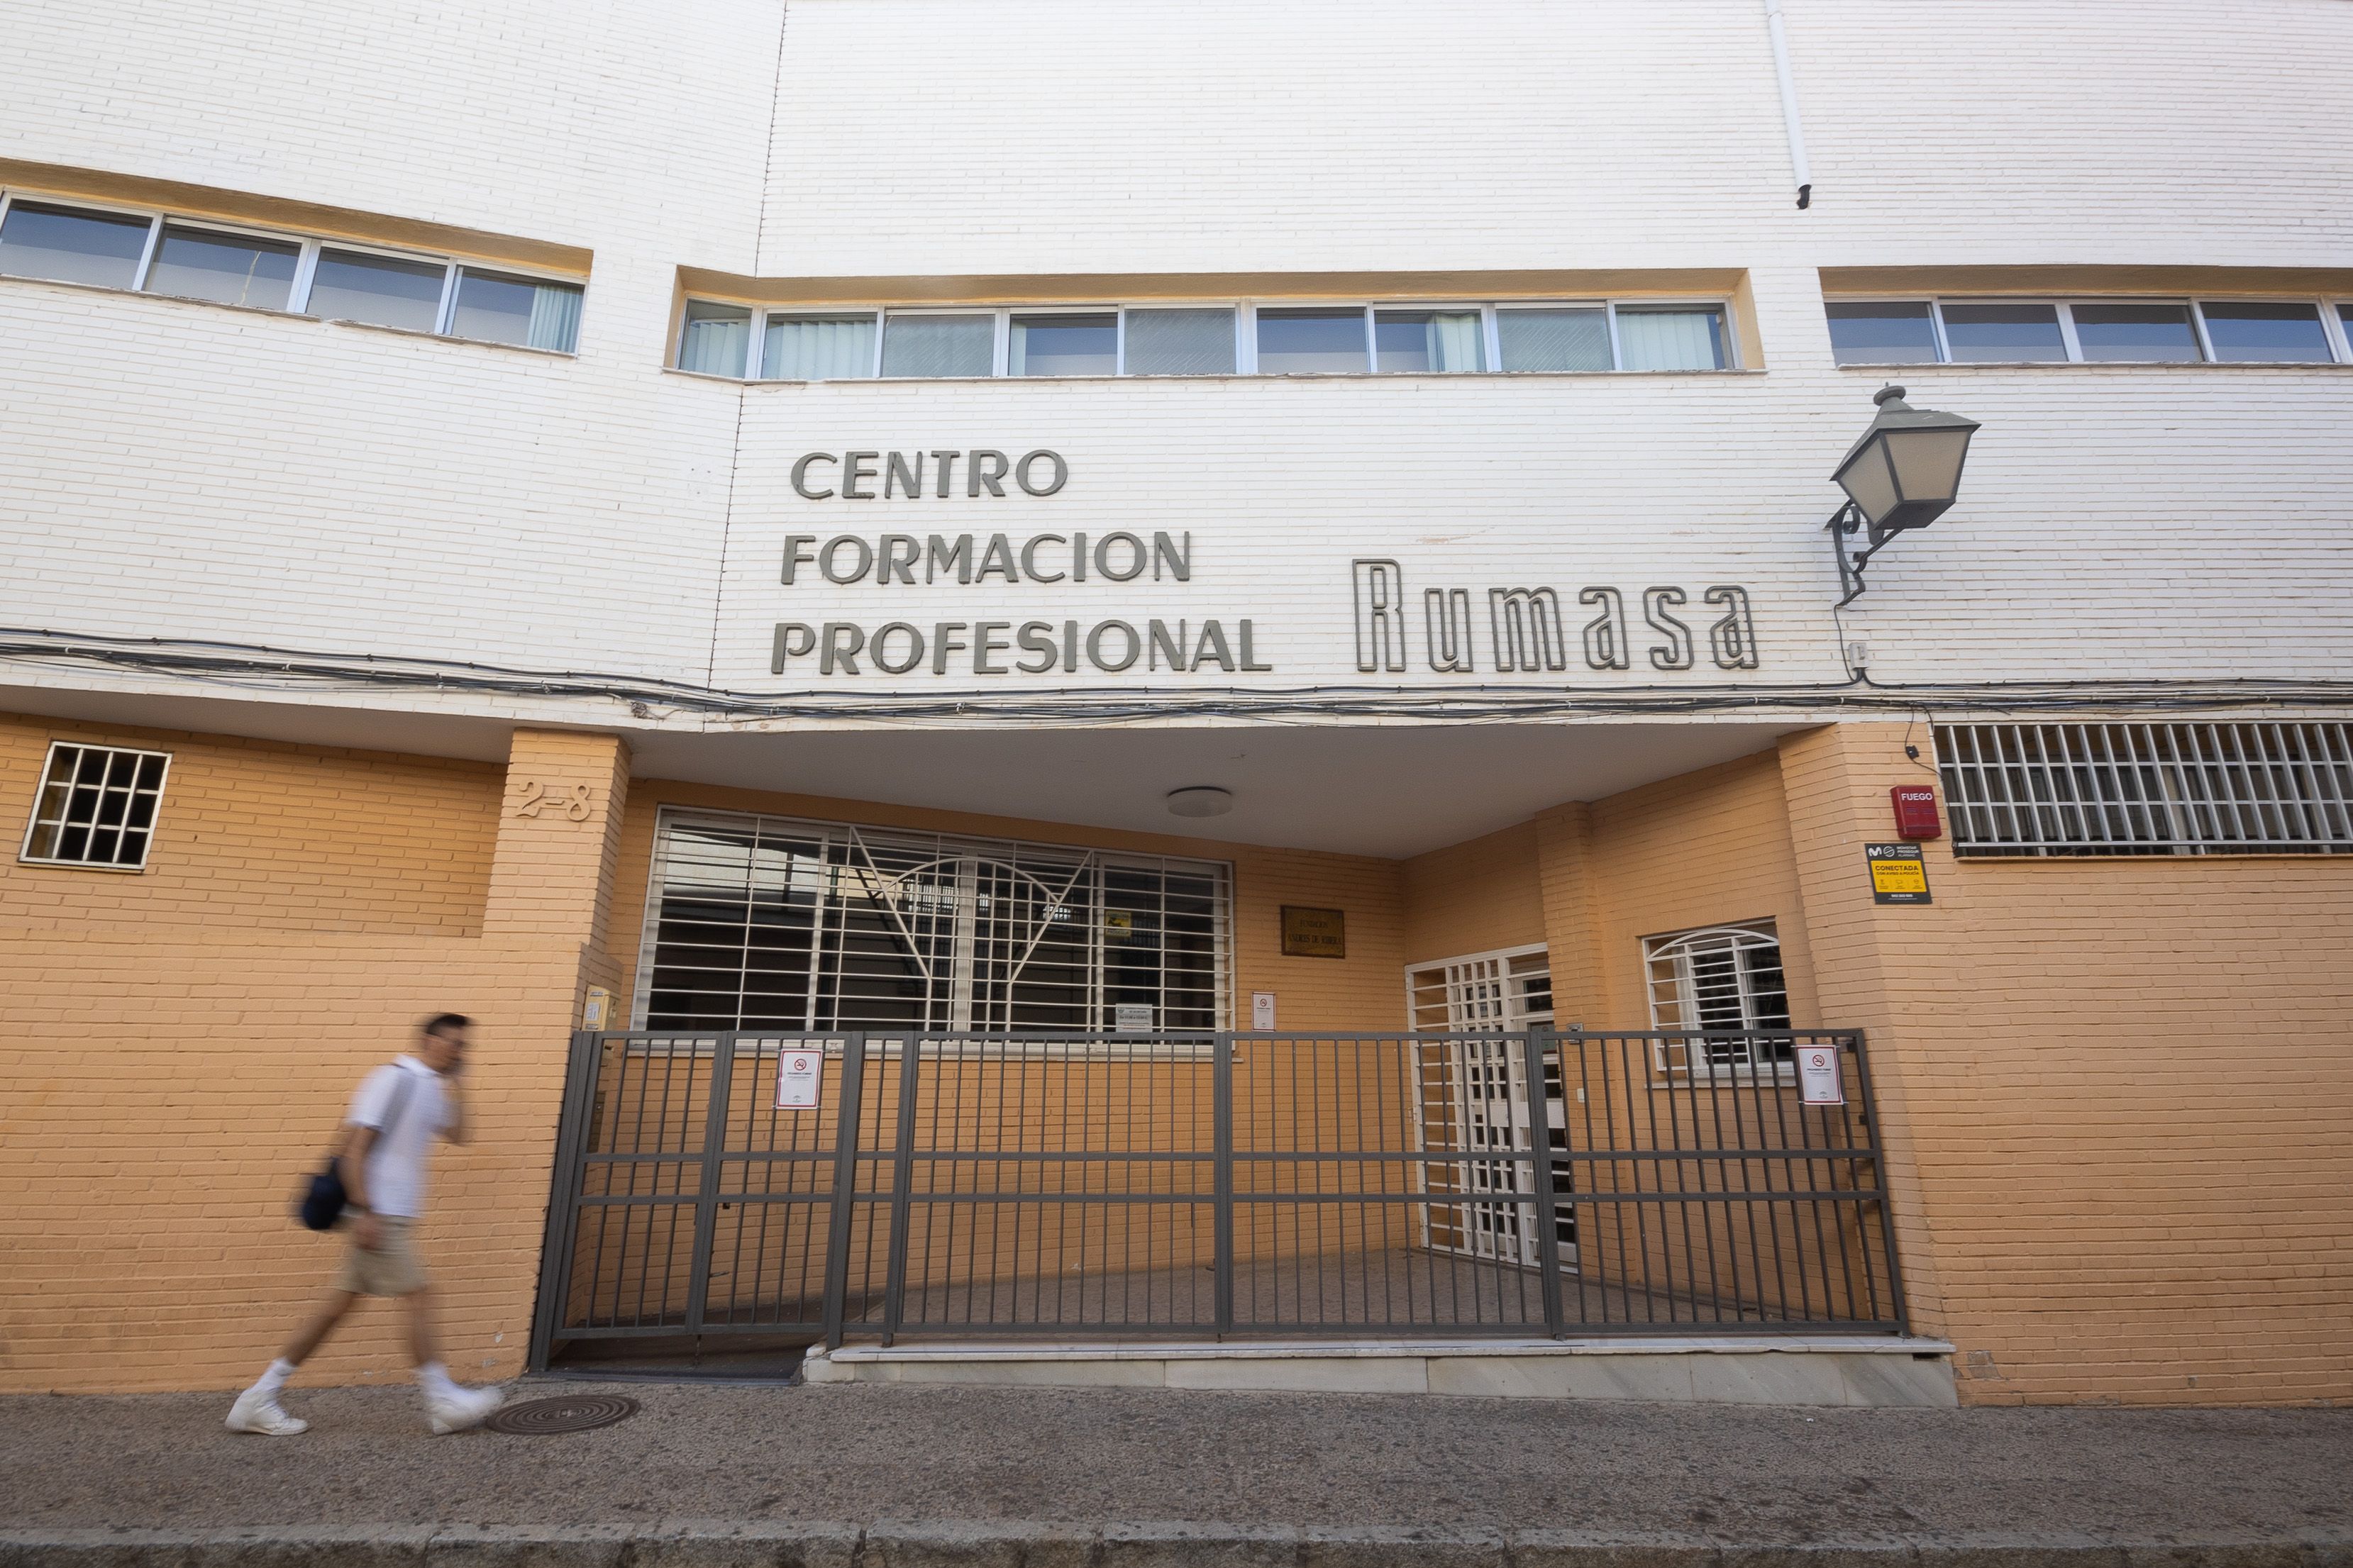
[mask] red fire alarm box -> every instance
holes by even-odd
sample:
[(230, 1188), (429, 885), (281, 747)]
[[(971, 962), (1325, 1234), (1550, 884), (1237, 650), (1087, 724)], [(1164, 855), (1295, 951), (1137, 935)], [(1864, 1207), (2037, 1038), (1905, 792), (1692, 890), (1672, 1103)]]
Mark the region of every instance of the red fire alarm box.
[(1893, 787), (1890, 792), (1894, 808), (1896, 832), (1900, 837), (1910, 840), (1936, 839), (1942, 836), (1935, 790), (1932, 786), (1905, 784)]

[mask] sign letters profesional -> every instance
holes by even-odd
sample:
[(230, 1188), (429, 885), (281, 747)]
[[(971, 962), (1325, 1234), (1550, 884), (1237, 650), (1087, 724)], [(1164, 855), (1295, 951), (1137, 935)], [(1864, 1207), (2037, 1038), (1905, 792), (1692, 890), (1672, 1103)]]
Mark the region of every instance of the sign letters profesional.
[[(772, 623), (770, 673), (820, 678), (1275, 673), (1271, 629), (1259, 616), (1225, 608), (1206, 616), (1101, 612), (1103, 585), (1134, 584), (1189, 590), (1200, 555), (1192, 529), (1037, 527), (896, 531), (814, 528), (784, 535), (776, 582), (791, 602), (823, 601), (836, 588), (906, 598), (907, 611), (839, 619), (818, 610)], [(1420, 584), (1410, 594), (1398, 560), (1361, 556), (1330, 564), (1345, 580), (1356, 670), (1364, 675), (1554, 675), (1572, 670), (1665, 672), (1758, 669), (1759, 648), (1752, 595), (1742, 584)], [(1073, 487), (1074, 464), (1057, 449), (877, 447), (802, 452), (790, 467), (790, 487), (800, 503), (846, 519), (861, 503), (894, 501), (978, 521), (1001, 504), (1035, 514)], [(992, 602), (950, 619), (939, 594), (989, 589)], [(1092, 614), (1057, 614), (1055, 596), (1086, 599)], [(1030, 600), (1021, 612), (1000, 607), (1014, 592)], [(1335, 663), (1349, 651), (1344, 642), (1329, 649)]]

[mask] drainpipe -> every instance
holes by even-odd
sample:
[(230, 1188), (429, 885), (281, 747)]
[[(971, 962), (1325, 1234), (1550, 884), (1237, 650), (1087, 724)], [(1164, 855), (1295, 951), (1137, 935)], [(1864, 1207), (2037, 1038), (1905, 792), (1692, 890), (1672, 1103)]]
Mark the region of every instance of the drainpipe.
[(1764, 0), (1765, 7), (1793, 173), (1797, 183), (1797, 205), (1800, 210), (1810, 207), (1811, 179), (1786, 36), (1781, 0)]

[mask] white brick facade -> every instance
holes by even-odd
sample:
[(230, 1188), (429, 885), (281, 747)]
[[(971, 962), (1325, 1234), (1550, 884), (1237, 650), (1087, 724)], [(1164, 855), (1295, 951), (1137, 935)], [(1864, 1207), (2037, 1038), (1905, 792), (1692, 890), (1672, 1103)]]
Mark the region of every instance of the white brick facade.
[[(1873, 566), (1872, 595), (1834, 619), (1828, 476), (1887, 374), (1831, 363), (1820, 267), (2307, 268), (2307, 298), (2353, 296), (2353, 11), (2318, 0), (2136, 7), (2010, 2), (1954, 9), (1789, 0), (1789, 29), (1816, 187), (1798, 211), (1761, 9), (1755, 2), (1121, 6), (870, 0), (579, 8), (516, 3), (417, 21), (356, 7), (37, 6), (15, 24), (0, 110), (21, 163), (201, 186), (497, 233), (594, 253), (576, 359), (51, 284), (0, 279), (0, 547), (17, 627), (581, 671), (750, 692), (1261, 686), (1840, 687), (1843, 642), (1867, 641), (1881, 684), (2161, 678), (2331, 679), (2353, 655), (2345, 428), (2353, 424), (2353, 366), (1933, 366), (1897, 372), (1916, 402), (1983, 420), (1959, 507)], [(1746, 279), (1763, 364), (1726, 374), (732, 384), (664, 370), (681, 267), (754, 279), (1034, 277), (1040, 302), (1068, 276), (1713, 269)], [(776, 623), (1097, 621), (1250, 619), (1266, 671), (976, 676), (968, 660), (898, 678), (770, 672)], [(777, 581), (789, 535), (1107, 533), (1191, 533), (1191, 583), (848, 587)], [(1499, 675), (1482, 631), (1474, 671), (1433, 673), (1419, 636), (1421, 591), (1461, 586), (1482, 629), (1490, 586), (1558, 589), (1573, 650), (1585, 586), (1627, 596), (1633, 668)], [(1071, 478), (1054, 497), (804, 501), (788, 470), (808, 450), (1057, 450)], [(1413, 633), (1408, 670), (1358, 669), (1350, 619), (1350, 562), (1398, 561)], [(351, 703), (635, 722), (615, 703), (375, 690)], [(1641, 593), (1680, 587), (1700, 647), (1691, 671), (1647, 668)], [(1708, 587), (1751, 595), (1758, 668), (1722, 670), (1707, 658)], [(7, 683), (177, 689), (170, 677), (17, 664)]]

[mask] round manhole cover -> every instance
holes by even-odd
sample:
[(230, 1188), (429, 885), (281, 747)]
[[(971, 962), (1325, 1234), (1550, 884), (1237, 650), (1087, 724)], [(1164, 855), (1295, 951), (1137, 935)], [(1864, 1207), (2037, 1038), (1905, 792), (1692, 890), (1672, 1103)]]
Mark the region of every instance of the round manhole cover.
[(586, 1431), (616, 1424), (638, 1413), (639, 1403), (628, 1397), (607, 1395), (567, 1395), (507, 1405), (489, 1417), (485, 1424), (488, 1429), (511, 1435), (551, 1435)]

